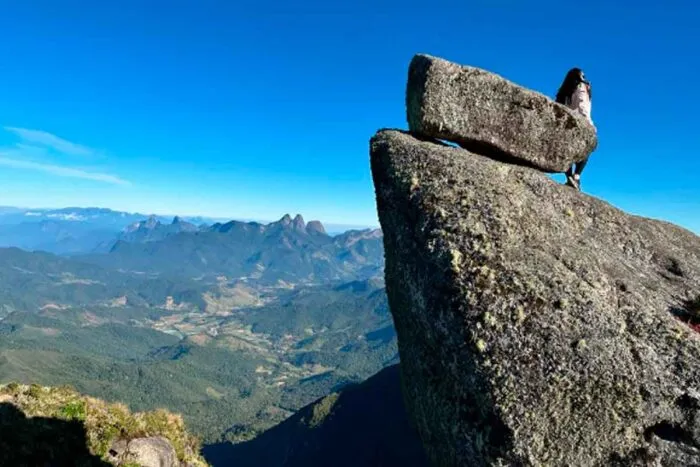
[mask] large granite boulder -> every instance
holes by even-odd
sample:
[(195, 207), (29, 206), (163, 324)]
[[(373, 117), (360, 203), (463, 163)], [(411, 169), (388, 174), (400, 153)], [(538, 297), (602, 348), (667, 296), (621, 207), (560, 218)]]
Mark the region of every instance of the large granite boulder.
[(575, 162), (583, 160), (597, 147), (596, 130), (583, 116), (541, 94), (519, 86), (497, 75), (478, 68), (458, 65), (445, 60), (425, 55), (415, 55), (409, 67), (406, 100), (409, 129), (416, 134), (451, 141), (480, 154), (506, 161), (513, 161), (549, 172), (564, 172)]
[(700, 335), (694, 329), (700, 306), (700, 237), (674, 225), (628, 215), (606, 203), (558, 184), (538, 170), (504, 163), (394, 131), (382, 131), (371, 140), (371, 163), (386, 252), (386, 288), (398, 335), (404, 393), (409, 414), (416, 423), (432, 464), (450, 466), (517, 465), (566, 465), (589, 466), (626, 465), (700, 465)]
[(176, 451), (170, 441), (163, 437), (150, 437), (146, 438), (137, 438), (129, 440), (121, 440), (114, 442), (109, 452), (109, 460), (117, 465), (122, 465), (127, 464), (132, 465), (136, 464), (142, 467), (180, 467), (181, 464), (177, 457)]

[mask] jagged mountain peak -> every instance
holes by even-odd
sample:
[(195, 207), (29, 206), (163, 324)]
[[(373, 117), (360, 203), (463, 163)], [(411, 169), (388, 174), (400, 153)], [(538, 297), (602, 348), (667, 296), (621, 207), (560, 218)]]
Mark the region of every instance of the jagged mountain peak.
[(292, 225), (294, 229), (298, 231), (305, 232), (306, 225), (304, 220), (302, 216), (298, 213), (293, 220)]
[(156, 228), (160, 223), (160, 222), (156, 216), (152, 214), (152, 215), (149, 216), (147, 220), (142, 222), (141, 225), (143, 228), (150, 229)]
[(119, 235), (118, 240), (130, 243), (134, 243), (158, 241), (163, 239), (170, 235), (186, 232), (196, 232), (200, 230), (197, 226), (184, 220), (180, 216), (175, 216), (170, 224), (161, 223), (155, 215), (151, 215), (145, 220), (131, 224)]
[[(121, 269), (159, 271), (172, 269), (175, 262), (178, 275), (185, 270), (187, 275), (220, 274), (232, 277), (244, 277), (267, 282), (273, 282), (278, 280), (315, 282), (369, 277), (381, 270), (383, 259), (381, 239), (365, 239), (361, 233), (344, 240), (329, 236), (320, 222), (314, 221), (307, 225), (301, 216), (295, 216), (288, 225), (280, 221), (265, 225), (257, 223), (233, 221), (201, 229), (185, 222), (164, 225), (152, 230), (139, 230), (121, 235), (118, 249), (113, 247), (111, 257), (97, 259), (100, 264), (118, 265)], [(192, 230), (183, 229), (190, 225)], [(199, 258), (193, 262), (192, 257)]]
[(321, 222), (319, 221), (313, 220), (315, 221), (310, 221), (306, 226), (306, 232), (310, 234), (316, 234), (327, 235), (325, 228)]
[(286, 230), (286, 229), (290, 229), (297, 232), (302, 233), (306, 233), (306, 224), (304, 219), (301, 214), (296, 214), (293, 219), (290, 214), (285, 214), (280, 220), (275, 222), (271, 222), (267, 227), (270, 228), (281, 227)]

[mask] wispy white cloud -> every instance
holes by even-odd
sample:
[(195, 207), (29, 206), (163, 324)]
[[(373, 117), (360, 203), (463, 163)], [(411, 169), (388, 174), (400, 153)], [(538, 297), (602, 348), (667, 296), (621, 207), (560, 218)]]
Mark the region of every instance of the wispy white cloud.
[(117, 176), (97, 171), (87, 170), (83, 168), (67, 166), (63, 163), (64, 159), (76, 156), (85, 157), (91, 157), (100, 154), (95, 149), (68, 141), (45, 131), (6, 126), (5, 130), (12, 133), (20, 139), (13, 145), (0, 148), (0, 166), (26, 170), (32, 170), (51, 174), (56, 176), (83, 179), (119, 185), (129, 185), (129, 182)]
[(81, 169), (57, 165), (36, 162), (5, 157), (8, 153), (0, 151), (0, 166), (2, 166), (19, 169), (33, 170), (52, 174), (57, 176), (83, 179), (96, 181), (119, 185), (129, 185), (129, 182), (117, 176), (103, 173), (86, 171)]
[(68, 155), (89, 157), (97, 154), (97, 151), (88, 147), (68, 141), (53, 134), (44, 131), (5, 126), (4, 129), (15, 134), (25, 142), (34, 145), (38, 145), (53, 149), (57, 151)]

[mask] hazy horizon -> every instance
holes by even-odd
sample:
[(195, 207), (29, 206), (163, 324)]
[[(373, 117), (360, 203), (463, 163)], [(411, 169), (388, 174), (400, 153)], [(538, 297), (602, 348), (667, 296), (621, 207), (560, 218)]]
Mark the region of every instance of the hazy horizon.
[(372, 225), (331, 222), (321, 219), (309, 218), (300, 212), (286, 212), (273, 219), (251, 218), (243, 218), (235, 216), (207, 216), (198, 214), (182, 213), (168, 213), (150, 212), (128, 211), (101, 206), (65, 206), (61, 207), (31, 206), (20, 206), (0, 205), (0, 210), (5, 210), (10, 209), (24, 211), (47, 211), (70, 210), (105, 209), (117, 213), (123, 213), (131, 215), (138, 215), (147, 218), (150, 216), (156, 216), (162, 218), (199, 218), (222, 223), (233, 221), (244, 222), (257, 222), (263, 224), (267, 224), (278, 221), (286, 215), (290, 215), (293, 219), (296, 215), (301, 215), (306, 223), (313, 221), (319, 221), (331, 232), (336, 232), (340, 229), (351, 230), (374, 229), (379, 229), (380, 225)]
[(553, 98), (568, 68), (581, 66), (594, 87), (592, 115), (600, 142), (581, 179), (584, 192), (632, 213), (676, 223), (700, 232), (700, 160), (697, 156), (699, 94), (686, 92), (679, 98), (679, 78), (698, 76), (698, 60), (689, 60), (699, 39), (698, 5), (590, 2), (583, 8), (549, 0), (521, 3), (483, 2), (439, 2), (418, 9), (410, 2), (360, 2), (340, 4), (307, 0), (293, 5), (281, 2), (246, 3), (209, 1), (161, 6), (153, 2), (57, 4), (46, 1), (6, 4), (0, 22), (5, 38), (0, 47), (7, 59), (0, 80), (3, 120), (0, 124), (0, 198), (3, 204), (35, 206), (99, 205), (130, 212), (179, 212), (210, 217), (275, 219), (279, 213), (296, 212), (331, 223), (378, 225), (369, 161), (369, 140), (379, 127), (406, 128), (405, 89), (408, 64), (415, 53), (427, 53), (494, 72)]

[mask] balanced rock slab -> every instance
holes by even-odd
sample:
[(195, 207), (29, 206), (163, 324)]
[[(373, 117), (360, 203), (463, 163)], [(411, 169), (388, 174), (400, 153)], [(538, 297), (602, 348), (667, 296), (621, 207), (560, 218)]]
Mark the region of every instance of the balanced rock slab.
[(477, 68), (458, 65), (448, 61), (426, 55), (416, 55), (410, 63), (406, 95), (407, 118), (410, 131), (420, 135), (451, 141), (482, 155), (534, 167), (547, 172), (564, 172), (575, 162), (585, 159), (597, 146), (596, 130), (583, 116), (543, 95), (517, 85), (493, 73)]
[(693, 313), (700, 313), (700, 236), (670, 224), (628, 215), (606, 203), (559, 184), (535, 169), (503, 163), (473, 154), (463, 157), (464, 149), (419, 140), (400, 131), (382, 131), (371, 140), (371, 164), (386, 255), (386, 289), (398, 336), (404, 394), (409, 415), (414, 421), (432, 464), (446, 466), (517, 465), (521, 466), (700, 465), (700, 335), (693, 327)]

